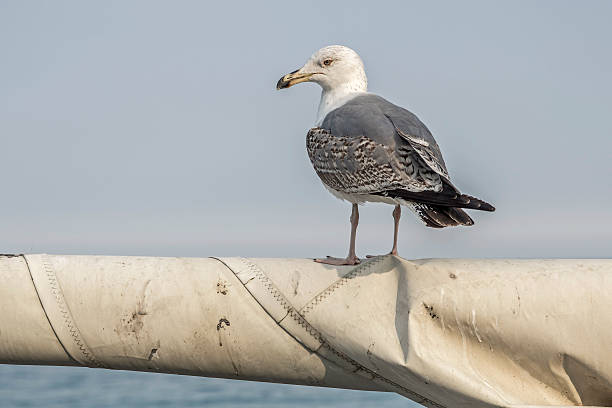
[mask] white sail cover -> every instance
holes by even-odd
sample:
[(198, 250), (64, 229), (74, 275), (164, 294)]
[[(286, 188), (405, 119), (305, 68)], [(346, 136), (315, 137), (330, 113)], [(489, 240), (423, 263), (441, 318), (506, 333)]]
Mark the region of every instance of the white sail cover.
[(377, 257), (354, 267), (334, 267), (300, 259), (183, 258), (29, 255), (0, 257), (0, 363), (74, 365), (397, 392), (428, 407), (612, 406), (612, 260), (406, 260), (392, 256)]

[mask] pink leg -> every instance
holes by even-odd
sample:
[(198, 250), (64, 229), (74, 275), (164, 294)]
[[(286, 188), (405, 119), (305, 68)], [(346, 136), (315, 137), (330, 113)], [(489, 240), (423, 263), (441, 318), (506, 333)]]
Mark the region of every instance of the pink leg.
[(349, 250), (348, 256), (345, 258), (336, 258), (328, 256), (327, 258), (323, 259), (316, 259), (313, 261), (320, 263), (334, 265), (355, 265), (360, 263), (359, 257), (357, 258), (355, 249), (356, 233), (357, 228), (359, 220), (359, 213), (357, 204), (352, 204), (352, 211), (350, 219), (351, 223), (351, 232)]
[(399, 223), (401, 215), (401, 207), (400, 205), (396, 205), (393, 211), (394, 225), (394, 234), (393, 245), (392, 249), (390, 253), (392, 255), (398, 255), (397, 246), (398, 239)]
[[(398, 241), (399, 223), (401, 215), (401, 207), (400, 205), (396, 205), (393, 211), (394, 225), (394, 233), (393, 244), (391, 252), (388, 254), (397, 256), (398, 255), (397, 244)], [(376, 257), (373, 255), (367, 255), (366, 258), (371, 258)]]

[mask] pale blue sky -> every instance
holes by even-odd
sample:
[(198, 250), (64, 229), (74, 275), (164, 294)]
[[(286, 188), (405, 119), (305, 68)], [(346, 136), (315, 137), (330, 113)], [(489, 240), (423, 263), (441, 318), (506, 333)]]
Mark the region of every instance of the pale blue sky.
[[(499, 210), (493, 214), (472, 212), (475, 227), (430, 231), (406, 211), (400, 228), (400, 254), (408, 257), (610, 257), (612, 227), (612, 57), (610, 52), (612, 1), (314, 2), (25, 2), (13, 1), (0, 4), (0, 134), (2, 150), (0, 164), (4, 188), (0, 216), (0, 252), (33, 252), (182, 256), (228, 255), (309, 257), (347, 253), (349, 205), (329, 196), (312, 170), (305, 151), (305, 132), (313, 124), (320, 91), (315, 84), (303, 84), (282, 92), (274, 90), (278, 77), (299, 67), (316, 49), (329, 44), (345, 44), (357, 50), (365, 62), (371, 90), (413, 111), (430, 127), (440, 145), (455, 184), (465, 192), (492, 202)], [(369, 205), (362, 209), (357, 243), (358, 255), (389, 251), (392, 235), (391, 206)]]
[[(347, 254), (350, 207), (327, 194), (312, 169), (305, 151), (305, 132), (314, 122), (320, 89), (309, 83), (278, 93), (274, 86), (280, 76), (297, 68), (317, 49), (328, 44), (346, 44), (359, 52), (365, 62), (371, 90), (415, 112), (428, 125), (439, 142), (455, 184), (465, 192), (492, 202), (499, 209), (493, 214), (472, 212), (475, 227), (431, 231), (406, 211), (400, 229), (400, 253), (407, 258), (434, 257), (611, 257), (612, 236), (612, 52), (612, 1), (412, 1), (284, 2), (99, 1), (0, 2), (0, 167), (3, 189), (0, 204), (0, 252), (197, 256), (308, 257)], [(389, 251), (392, 235), (391, 207), (370, 204), (362, 209), (357, 242), (358, 255)], [(19, 396), (39, 395), (50, 377), (36, 368), (21, 368), (29, 385)], [(101, 382), (104, 371), (78, 371), (104, 390), (117, 390)], [(406, 400), (380, 395), (380, 405), (405, 406)], [(231, 383), (231, 392), (251, 395), (247, 384)], [(346, 392), (328, 390), (329, 401), (345, 401)], [(174, 392), (188, 393), (188, 379), (181, 379)], [(89, 387), (75, 397), (87, 406)], [(278, 393), (299, 391), (277, 385)], [(4, 387), (12, 393), (16, 384), (8, 380)]]

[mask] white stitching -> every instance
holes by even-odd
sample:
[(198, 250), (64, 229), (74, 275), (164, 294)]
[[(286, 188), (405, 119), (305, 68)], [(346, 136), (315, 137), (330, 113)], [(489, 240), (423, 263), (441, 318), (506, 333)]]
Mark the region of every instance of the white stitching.
[[(414, 401), (420, 403), (428, 403), (431, 407), (446, 408), (418, 394), (413, 391), (394, 382), (384, 377), (372, 370), (362, 365), (338, 350), (334, 349), (315, 328), (311, 326), (299, 312), (291, 306), (289, 302), (262, 270), (255, 264), (245, 258), (238, 258), (241, 262), (253, 272), (257, 278), (270, 293), (281, 305), (286, 310), (288, 315), (316, 339), (327, 349), (339, 358), (356, 367), (355, 371), (363, 371), (377, 379), (403, 391), (407, 395)], [(363, 270), (367, 270), (373, 265), (379, 263), (384, 257), (380, 259), (375, 259), (362, 265), (357, 267), (320, 294), (312, 301), (317, 303), (321, 300), (330, 295), (334, 290), (343, 285), (351, 279), (360, 274)]]
[(93, 354), (82, 339), (79, 331), (73, 321), (57, 279), (57, 277), (47, 259), (46, 255), (41, 255), (42, 265), (46, 275), (57, 305), (64, 319), (64, 323), (71, 335), (75, 343), (81, 352), (84, 359), (93, 367), (105, 368), (104, 364), (95, 358)]
[(300, 310), (301, 314), (305, 315), (311, 311), (316, 306), (333, 293), (337, 289), (345, 284), (350, 280), (360, 275), (364, 272), (368, 270), (374, 265), (383, 261), (387, 257), (383, 256), (381, 257), (377, 257), (367, 262), (356, 267), (350, 272), (330, 286), (318, 294), (307, 304)]

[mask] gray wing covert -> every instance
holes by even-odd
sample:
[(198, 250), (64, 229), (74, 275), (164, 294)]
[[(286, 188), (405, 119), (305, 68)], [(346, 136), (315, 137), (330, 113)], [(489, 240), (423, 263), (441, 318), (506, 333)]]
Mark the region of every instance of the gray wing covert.
[(407, 110), (389, 103), (384, 108), (384, 114), (393, 125), (398, 135), (408, 142), (410, 146), (414, 149), (429, 167), (441, 176), (450, 181), (449, 175), (439, 147), (428, 128), (419, 120), (417, 116)]

